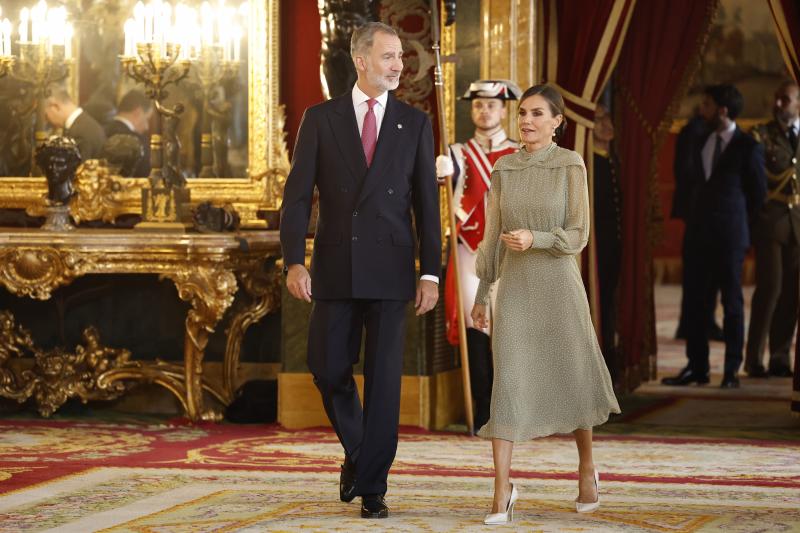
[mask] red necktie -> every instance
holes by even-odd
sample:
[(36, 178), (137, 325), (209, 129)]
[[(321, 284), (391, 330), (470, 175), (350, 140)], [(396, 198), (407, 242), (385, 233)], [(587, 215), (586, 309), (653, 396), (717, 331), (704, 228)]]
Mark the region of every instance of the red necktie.
[(367, 103), (369, 107), (364, 119), (361, 136), (362, 144), (368, 167), (370, 166), (373, 158), (377, 141), (377, 133), (376, 118), (373, 109), (374, 105), (378, 102), (374, 99), (368, 99)]

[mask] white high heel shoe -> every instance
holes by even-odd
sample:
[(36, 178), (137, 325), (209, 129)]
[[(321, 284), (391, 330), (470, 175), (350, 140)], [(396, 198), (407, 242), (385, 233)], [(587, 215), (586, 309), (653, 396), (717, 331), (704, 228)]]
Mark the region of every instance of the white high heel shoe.
[(576, 501), (576, 511), (579, 513), (590, 513), (594, 511), (599, 508), (600, 504), (599, 489), (599, 474), (596, 469), (594, 472), (594, 477), (597, 495), (597, 500), (592, 503), (583, 503)]
[(497, 525), (509, 523), (513, 520), (513, 509), (518, 497), (518, 492), (515, 485), (512, 483), (512, 489), (510, 498), (505, 512), (489, 514), (485, 515), (484, 524), (487, 525)]

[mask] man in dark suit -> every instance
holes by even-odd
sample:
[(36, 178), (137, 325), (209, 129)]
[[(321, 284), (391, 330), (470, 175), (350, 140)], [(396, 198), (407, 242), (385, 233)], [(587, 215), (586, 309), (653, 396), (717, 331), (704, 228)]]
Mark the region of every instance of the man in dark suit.
[(78, 106), (74, 102), (66, 89), (59, 88), (54, 90), (45, 102), (44, 111), (47, 121), (54, 127), (63, 129), (63, 134), (75, 140), (83, 160), (102, 158), (102, 149), (106, 139), (103, 129), (96, 120), (86, 113)]
[(750, 221), (763, 202), (766, 194), (763, 147), (751, 137), (740, 130), (734, 121), (743, 107), (743, 97), (733, 85), (716, 85), (706, 88), (701, 105), (701, 113), (708, 123), (711, 133), (695, 151), (691, 175), (696, 192), (688, 213), (686, 234), (687, 260), (684, 271), (687, 281), (685, 298), (690, 299), (687, 305), (687, 366), (676, 376), (662, 379), (662, 384), (671, 385), (706, 384), (709, 380), (709, 350), (707, 324), (709, 301), (707, 296), (715, 282), (719, 284), (724, 312), (723, 328), (726, 346), (724, 372), (721, 388), (734, 388), (740, 386), (737, 374), (742, 362), (744, 338), (744, 317), (741, 279), (744, 257), (750, 241)]
[[(680, 131), (676, 140), (674, 163), (675, 188), (672, 205), (671, 218), (683, 220), (685, 225), (690, 211), (690, 207), (696, 196), (695, 184), (692, 178), (694, 155), (697, 146), (705, 140), (709, 133), (707, 121), (700, 115), (698, 110), (695, 114)], [(707, 296), (710, 313), (708, 317), (709, 339), (719, 341), (725, 340), (722, 330), (716, 323), (715, 316), (718, 288), (715, 284)], [(689, 299), (682, 296), (681, 309), (677, 330), (675, 335), (675, 339), (686, 339), (686, 320), (689, 313), (685, 310)], [(685, 233), (682, 245), (682, 265), (687, 263), (687, 251)], [(686, 294), (686, 276), (682, 276), (682, 295)]]
[[(361, 517), (386, 518), (389, 512), (383, 498), (387, 488), (387, 476), (397, 448), (401, 373), (407, 303), (414, 298), (417, 316), (431, 310), (437, 302), (441, 255), (440, 223), (432, 128), (426, 114), (398, 101), (389, 91), (396, 89), (403, 66), (401, 42), (393, 28), (375, 21), (355, 30), (351, 39), (351, 54), (359, 77), (351, 92), (306, 110), (299, 129), (291, 169), (285, 185), (280, 232), (289, 292), (295, 297), (312, 303), (307, 360), (328, 416), (346, 453), (340, 479), (340, 499), (349, 503), (357, 494), (362, 497)], [(305, 239), (315, 186), (319, 192), (319, 213), (311, 265), (311, 276), (305, 268)], [(352, 365), (358, 361), (363, 329), (366, 333), (364, 356), (365, 399), (363, 411), (353, 377)], [(421, 279), (416, 280), (414, 228), (417, 233)]]
[(150, 172), (150, 150), (148, 133), (150, 121), (153, 111), (151, 100), (140, 90), (132, 89), (125, 94), (117, 106), (117, 113), (105, 128), (105, 134), (108, 139), (115, 135), (125, 135), (137, 138), (142, 148), (140, 157), (126, 165), (122, 172), (123, 176), (146, 177)]
[[(756, 287), (753, 295), (746, 351), (745, 369), (750, 377), (791, 377), (790, 352), (797, 320), (800, 276), (800, 186), (797, 175), (800, 170), (798, 140), (800, 133), (800, 89), (794, 81), (781, 84), (775, 95), (774, 119), (753, 129), (753, 136), (764, 145), (768, 188), (767, 200), (754, 220), (753, 243), (756, 254)], [(769, 338), (769, 368), (765, 370), (762, 359)]]

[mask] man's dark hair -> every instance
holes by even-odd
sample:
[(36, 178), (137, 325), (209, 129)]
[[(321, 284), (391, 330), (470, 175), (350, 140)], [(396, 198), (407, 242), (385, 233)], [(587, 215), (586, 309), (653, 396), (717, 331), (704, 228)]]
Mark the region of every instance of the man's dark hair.
[(118, 105), (118, 112), (130, 112), (135, 110), (138, 108), (142, 108), (145, 112), (149, 111), (152, 105), (151, 100), (145, 96), (143, 92), (137, 89), (132, 89), (123, 96)]
[(727, 107), (727, 115), (731, 120), (735, 120), (741, 112), (744, 104), (742, 95), (736, 87), (730, 84), (709, 85), (704, 89), (704, 94), (708, 95), (715, 103), (718, 107)]

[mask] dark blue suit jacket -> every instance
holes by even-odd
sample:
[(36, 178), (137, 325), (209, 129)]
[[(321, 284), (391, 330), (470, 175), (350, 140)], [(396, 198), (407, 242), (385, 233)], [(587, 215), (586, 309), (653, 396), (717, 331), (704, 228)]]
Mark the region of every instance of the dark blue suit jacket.
[(314, 299), (365, 299), (410, 300), (415, 298), (417, 279), (415, 264), (415, 249), (418, 244), (421, 275), (441, 276), (441, 243), (438, 187), (435, 174), (433, 133), (429, 118), (425, 113), (401, 102), (389, 94), (372, 164), (368, 169), (359, 135), (351, 93), (309, 108), (305, 112), (299, 129), (290, 172), (285, 185), (280, 228), (282, 249), (285, 265), (304, 263), (306, 231), (310, 214), (314, 187), (319, 189), (319, 214), (312, 258), (312, 294)]
[(708, 136), (702, 139), (694, 151), (693, 180), (695, 184), (687, 225), (687, 231), (699, 231), (719, 244), (727, 248), (746, 249), (750, 242), (750, 221), (762, 204), (766, 196), (766, 180), (763, 147), (750, 136), (741, 131), (737, 126), (733, 136), (723, 152), (709, 179), (705, 179), (701, 153)]

